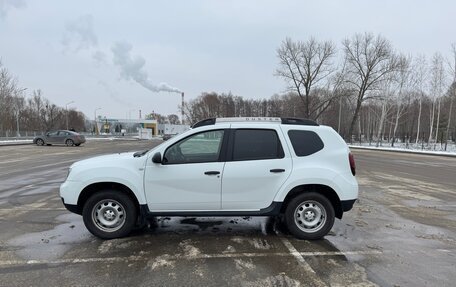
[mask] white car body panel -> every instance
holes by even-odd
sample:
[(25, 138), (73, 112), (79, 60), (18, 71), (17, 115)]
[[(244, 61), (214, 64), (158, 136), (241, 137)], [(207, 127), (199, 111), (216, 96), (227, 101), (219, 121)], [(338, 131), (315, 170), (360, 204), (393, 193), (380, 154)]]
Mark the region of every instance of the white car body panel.
[(133, 152), (129, 153), (124, 153), (100, 156), (77, 162), (70, 167), (71, 171), (67, 179), (62, 185), (60, 189), (60, 194), (66, 204), (77, 204), (78, 198), (83, 189), (92, 184), (103, 182), (112, 182), (122, 184), (129, 188), (135, 195), (140, 204), (147, 204), (143, 190), (143, 178), (145, 161), (147, 157), (133, 157)]

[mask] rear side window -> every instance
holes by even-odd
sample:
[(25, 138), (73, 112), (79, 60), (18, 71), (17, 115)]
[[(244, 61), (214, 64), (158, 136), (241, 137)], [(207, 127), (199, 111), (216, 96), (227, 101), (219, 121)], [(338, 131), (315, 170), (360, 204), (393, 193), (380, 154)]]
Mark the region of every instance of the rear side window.
[(256, 160), (284, 158), (284, 153), (282, 146), (275, 130), (257, 129), (240, 129), (234, 131), (233, 160), (233, 161)]
[(297, 156), (301, 157), (310, 155), (315, 153), (323, 149), (324, 145), (321, 139), (318, 134), (312, 131), (298, 130), (290, 130), (288, 133), (290, 139), (294, 150)]

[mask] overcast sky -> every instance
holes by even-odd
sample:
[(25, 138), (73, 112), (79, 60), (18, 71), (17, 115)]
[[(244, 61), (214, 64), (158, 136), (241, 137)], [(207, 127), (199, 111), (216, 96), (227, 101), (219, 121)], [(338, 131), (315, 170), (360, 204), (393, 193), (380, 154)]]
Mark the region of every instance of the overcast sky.
[(95, 108), (102, 107), (98, 113), (109, 117), (126, 118), (130, 112), (132, 118), (138, 118), (138, 108), (145, 114), (154, 111), (162, 114), (179, 113), (180, 95), (177, 91), (184, 91), (186, 100), (192, 99), (204, 92), (229, 92), (247, 98), (265, 98), (284, 91), (286, 83), (272, 75), (277, 65), (276, 49), (287, 36), (295, 40), (305, 40), (312, 36), (320, 40), (332, 40), (340, 47), (340, 41), (357, 33), (372, 32), (381, 34), (390, 40), (396, 49), (402, 52), (415, 55), (421, 53), (431, 57), (436, 50), (447, 56), (451, 43), (456, 42), (456, 0), (437, 1), (397, 0), (382, 1), (356, 0), (348, 1), (259, 1), (112, 1), (0, 0), (0, 56), (2, 63), (17, 77), (21, 87), (26, 87), (29, 94), (35, 89), (41, 89), (44, 95), (57, 105), (63, 106), (70, 101), (75, 101), (70, 106), (93, 118)]

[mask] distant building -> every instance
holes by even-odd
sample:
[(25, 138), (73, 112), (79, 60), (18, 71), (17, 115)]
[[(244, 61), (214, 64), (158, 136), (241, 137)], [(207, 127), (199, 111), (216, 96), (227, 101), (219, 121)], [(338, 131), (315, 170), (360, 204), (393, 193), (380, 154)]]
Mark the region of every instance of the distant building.
[(133, 119), (123, 119), (103, 118), (99, 117), (97, 120), (97, 125), (98, 131), (102, 134), (110, 134), (133, 133), (138, 133), (140, 129), (145, 129), (149, 130), (152, 136), (158, 136), (158, 130), (157, 126), (158, 126), (157, 120)]
[(186, 125), (167, 124), (160, 124), (159, 122), (158, 127), (158, 135), (172, 134), (170, 135), (178, 134), (182, 133), (188, 130), (190, 127)]

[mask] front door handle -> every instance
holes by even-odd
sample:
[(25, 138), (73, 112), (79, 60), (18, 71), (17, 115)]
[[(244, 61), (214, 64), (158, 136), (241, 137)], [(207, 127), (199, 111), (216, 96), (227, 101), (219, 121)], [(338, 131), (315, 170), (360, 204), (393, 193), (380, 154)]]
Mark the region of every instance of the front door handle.
[(285, 172), (285, 169), (271, 169), (270, 172), (273, 173), (278, 173)]
[(207, 171), (203, 173), (206, 175), (217, 175), (221, 173), (218, 171)]

